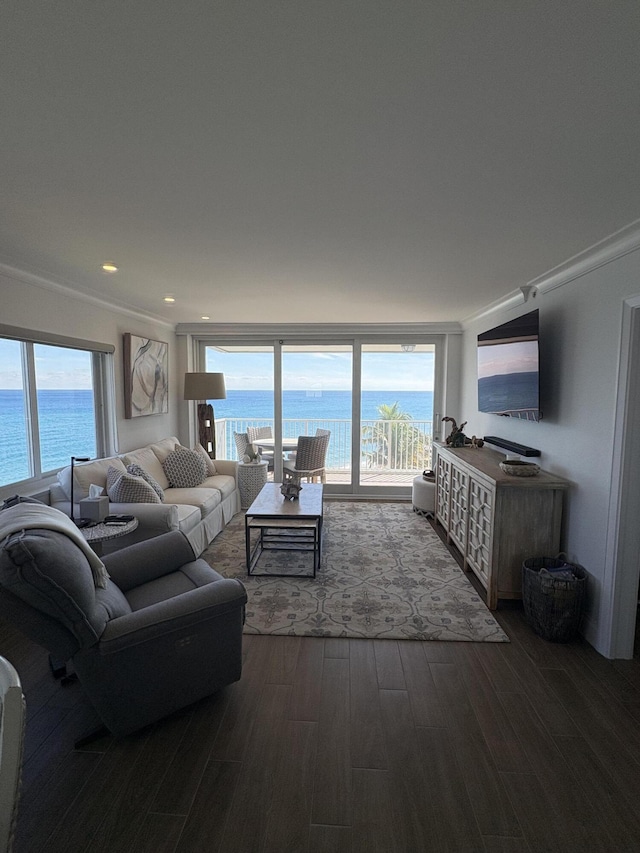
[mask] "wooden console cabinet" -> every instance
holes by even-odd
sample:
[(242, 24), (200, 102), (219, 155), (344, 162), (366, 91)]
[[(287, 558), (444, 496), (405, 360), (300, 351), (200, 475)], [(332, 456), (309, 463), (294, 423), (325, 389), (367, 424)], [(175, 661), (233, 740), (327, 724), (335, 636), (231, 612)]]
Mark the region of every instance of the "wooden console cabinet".
[(488, 448), (451, 448), (439, 442), (433, 442), (436, 453), (436, 519), (445, 529), (448, 541), (454, 544), (463, 557), (465, 571), (473, 570), (486, 589), (488, 608), (495, 609), (500, 598), (521, 598), (522, 563), (527, 557), (554, 556), (559, 552), (563, 497), (569, 482), (544, 471), (533, 477), (518, 477), (504, 473), (498, 463), (506, 458), (503, 454)]

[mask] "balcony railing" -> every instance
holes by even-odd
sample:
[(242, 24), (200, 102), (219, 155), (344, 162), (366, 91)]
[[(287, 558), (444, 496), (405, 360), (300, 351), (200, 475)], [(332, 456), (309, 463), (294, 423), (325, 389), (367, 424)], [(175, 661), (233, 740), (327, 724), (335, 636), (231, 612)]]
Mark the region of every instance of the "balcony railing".
[[(402, 472), (421, 471), (432, 466), (432, 420), (364, 420), (362, 424), (360, 440), (360, 467), (363, 472)], [(282, 423), (283, 438), (296, 438), (300, 435), (314, 435), (318, 428), (330, 430), (331, 434), (327, 458), (327, 472), (345, 472), (351, 470), (352, 420), (304, 418), (300, 419), (285, 419)], [(274, 431), (274, 421), (267, 419), (216, 419), (216, 439), (220, 458), (237, 459), (234, 432), (246, 432), (248, 427), (270, 426)]]

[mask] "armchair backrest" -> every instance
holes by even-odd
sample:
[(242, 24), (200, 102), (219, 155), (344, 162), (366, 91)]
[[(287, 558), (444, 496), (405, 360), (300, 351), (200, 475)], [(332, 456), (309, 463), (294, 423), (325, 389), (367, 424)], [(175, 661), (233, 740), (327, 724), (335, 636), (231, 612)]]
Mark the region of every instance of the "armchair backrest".
[(254, 443), (259, 439), (272, 438), (272, 428), (269, 426), (264, 426), (260, 427), (247, 427), (247, 434), (249, 443)]
[(234, 432), (234, 438), (237, 450), (239, 461), (242, 461), (246, 453), (246, 450), (250, 442), (249, 441), (248, 435), (246, 432), (242, 433)]
[(300, 471), (314, 471), (324, 468), (330, 435), (308, 436), (302, 435), (298, 437), (297, 450), (295, 460), (295, 470)]
[(0, 544), (0, 611), (19, 624), (23, 631), (35, 641), (63, 660), (69, 659), (78, 649), (89, 647), (97, 643), (109, 619), (131, 612), (128, 602), (117, 586), (109, 580), (105, 589), (96, 588), (91, 567), (83, 551), (65, 534), (54, 530), (34, 528), (19, 531), (8, 536)]

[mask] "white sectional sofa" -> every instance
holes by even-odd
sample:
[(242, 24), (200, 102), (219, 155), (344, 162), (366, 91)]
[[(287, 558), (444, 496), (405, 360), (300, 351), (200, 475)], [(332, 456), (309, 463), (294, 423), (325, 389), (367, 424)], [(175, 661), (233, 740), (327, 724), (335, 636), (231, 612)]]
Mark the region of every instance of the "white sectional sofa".
[[(74, 516), (80, 518), (79, 501), (89, 496), (90, 485), (95, 485), (107, 489), (107, 474), (110, 467), (125, 472), (128, 465), (137, 465), (151, 476), (163, 492), (163, 501), (159, 503), (132, 502), (122, 503), (110, 502), (109, 513), (135, 515), (139, 526), (132, 533), (104, 543), (104, 552), (119, 549), (135, 542), (154, 537), (171, 530), (182, 530), (187, 536), (197, 557), (240, 509), (240, 497), (237, 481), (237, 462), (230, 460), (210, 460), (209, 469), (215, 466), (215, 474), (209, 474), (199, 485), (188, 488), (176, 488), (171, 486), (162, 465), (170, 453), (181, 445), (177, 438), (171, 437), (144, 447), (115, 456), (74, 464)], [(58, 473), (58, 482), (49, 488), (49, 503), (70, 515), (71, 470), (69, 466)]]

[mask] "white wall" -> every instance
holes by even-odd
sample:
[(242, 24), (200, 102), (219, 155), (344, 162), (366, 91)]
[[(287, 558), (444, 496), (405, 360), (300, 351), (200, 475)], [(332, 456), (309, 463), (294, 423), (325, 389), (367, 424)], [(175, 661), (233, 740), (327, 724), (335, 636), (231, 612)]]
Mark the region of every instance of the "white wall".
[[(463, 340), (461, 413), (467, 421), (466, 434), (495, 435), (540, 449), (542, 467), (568, 479), (571, 485), (566, 498), (562, 548), (571, 560), (583, 565), (589, 574), (589, 591), (585, 635), (591, 644), (605, 655), (609, 652), (609, 616), (612, 604), (612, 566), (607, 566), (607, 537), (614, 535), (609, 523), (609, 505), (612, 493), (612, 468), (623, 306), (624, 300), (640, 292), (640, 250), (636, 250), (581, 275), (514, 308), (485, 316), (480, 320), (465, 325)], [(521, 422), (477, 412), (476, 334), (535, 308), (540, 310), (541, 406), (544, 416), (540, 423)], [(636, 562), (618, 567), (618, 571), (638, 573)]]
[[(124, 452), (169, 435), (178, 435), (178, 414), (176, 402), (182, 395), (181, 377), (178, 373), (176, 339), (172, 329), (163, 324), (124, 314), (56, 287), (31, 282), (27, 277), (14, 277), (0, 270), (0, 299), (2, 323), (9, 325), (111, 344), (115, 347), (114, 362), (116, 389), (118, 451)], [(128, 419), (124, 417), (123, 366), (123, 336), (124, 332), (169, 342), (169, 411), (167, 415), (157, 415)]]

